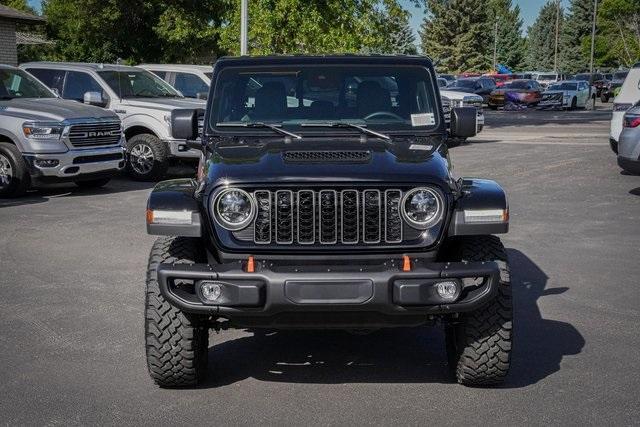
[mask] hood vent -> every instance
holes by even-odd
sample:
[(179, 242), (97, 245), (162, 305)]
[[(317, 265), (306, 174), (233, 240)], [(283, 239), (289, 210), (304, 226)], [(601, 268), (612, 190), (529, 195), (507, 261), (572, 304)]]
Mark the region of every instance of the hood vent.
[(304, 151), (287, 151), (283, 153), (283, 158), (286, 162), (307, 163), (317, 163), (332, 162), (341, 163), (368, 162), (371, 158), (371, 152), (367, 150), (308, 150)]

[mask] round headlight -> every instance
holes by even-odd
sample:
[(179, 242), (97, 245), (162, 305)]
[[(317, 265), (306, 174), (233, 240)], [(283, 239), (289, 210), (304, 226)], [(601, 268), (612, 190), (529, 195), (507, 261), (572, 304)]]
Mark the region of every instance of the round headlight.
[(426, 229), (435, 224), (441, 218), (443, 211), (443, 203), (438, 193), (432, 189), (424, 188), (415, 188), (406, 193), (403, 198), (401, 207), (403, 216), (406, 222), (411, 226), (418, 229)]
[(231, 188), (223, 190), (215, 199), (214, 208), (214, 217), (221, 226), (229, 230), (234, 231), (240, 230), (248, 226), (253, 219), (256, 211), (255, 202), (251, 195), (245, 191), (240, 189)]

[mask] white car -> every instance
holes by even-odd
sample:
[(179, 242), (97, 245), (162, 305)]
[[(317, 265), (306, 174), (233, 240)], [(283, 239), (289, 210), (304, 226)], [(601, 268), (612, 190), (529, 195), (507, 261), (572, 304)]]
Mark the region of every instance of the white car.
[(171, 85), (182, 93), (185, 97), (202, 99), (206, 99), (208, 93), (212, 75), (212, 66), (177, 64), (141, 64), (136, 67), (142, 68), (153, 73)]
[(561, 81), (550, 85), (546, 91), (542, 94), (542, 100), (539, 104), (539, 106), (560, 106), (556, 103), (554, 95), (561, 96), (562, 108), (573, 109), (580, 107), (581, 108), (585, 108), (590, 98), (589, 82), (582, 81), (568, 80), (566, 81)]
[(538, 81), (539, 84), (545, 88), (549, 86), (551, 84), (558, 82), (559, 78), (558, 74), (554, 73), (538, 73), (534, 75), (534, 80)]
[(618, 154), (618, 141), (623, 128), (623, 120), (625, 112), (640, 100), (640, 62), (630, 70), (622, 85), (620, 92), (614, 100), (610, 132), (610, 144), (613, 151)]
[[(477, 133), (480, 133), (484, 127), (485, 119), (483, 111), (483, 100), (482, 96), (471, 93), (460, 92), (440, 89), (440, 93), (443, 107), (446, 125), (449, 126), (450, 120), (450, 112), (453, 107), (472, 106), (477, 108), (477, 120), (476, 118)], [(454, 140), (454, 145), (464, 142), (460, 140)]]

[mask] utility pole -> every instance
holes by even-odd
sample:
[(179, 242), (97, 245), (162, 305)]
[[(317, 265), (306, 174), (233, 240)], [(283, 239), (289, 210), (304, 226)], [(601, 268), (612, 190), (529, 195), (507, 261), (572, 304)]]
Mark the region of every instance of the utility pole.
[[(590, 63), (590, 91), (591, 93), (591, 88), (593, 84), (593, 77), (594, 57), (595, 35), (596, 27), (597, 5), (597, 0), (594, 0), (594, 6), (592, 26), (591, 44)], [(593, 109), (595, 109), (595, 97), (592, 97), (593, 103)]]
[(557, 64), (558, 56), (558, 47), (559, 31), (559, 27), (560, 5), (560, 0), (557, 0), (556, 26), (555, 29), (555, 40), (554, 61), (554, 72), (557, 76), (558, 72)]
[(498, 19), (496, 15), (495, 27), (494, 34), (494, 46), (493, 63), (493, 67), (495, 72), (497, 72), (497, 41), (498, 23)]
[(248, 40), (247, 42), (248, 24), (248, 0), (241, 0), (241, 20), (240, 43), (240, 55), (247, 55), (247, 48)]

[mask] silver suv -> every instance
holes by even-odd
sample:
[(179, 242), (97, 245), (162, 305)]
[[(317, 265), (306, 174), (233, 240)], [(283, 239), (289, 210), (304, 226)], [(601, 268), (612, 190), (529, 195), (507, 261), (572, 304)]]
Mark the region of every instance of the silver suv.
[(72, 181), (81, 187), (99, 187), (105, 185), (116, 172), (124, 167), (124, 152), (120, 119), (113, 112), (60, 99), (44, 85), (25, 71), (6, 65), (0, 65), (0, 196), (19, 196), (33, 184), (41, 182)]
[(185, 141), (172, 138), (170, 124), (173, 111), (184, 109), (204, 109), (206, 101), (186, 98), (170, 85), (148, 71), (135, 67), (119, 65), (75, 63), (35, 62), (20, 65), (21, 67), (33, 74), (51, 88), (57, 90), (63, 98), (103, 107), (113, 111), (121, 118), (126, 139), (127, 157), (127, 170), (134, 179), (143, 180), (157, 180), (164, 176), (171, 162), (177, 160), (198, 161), (201, 152), (189, 149)]

